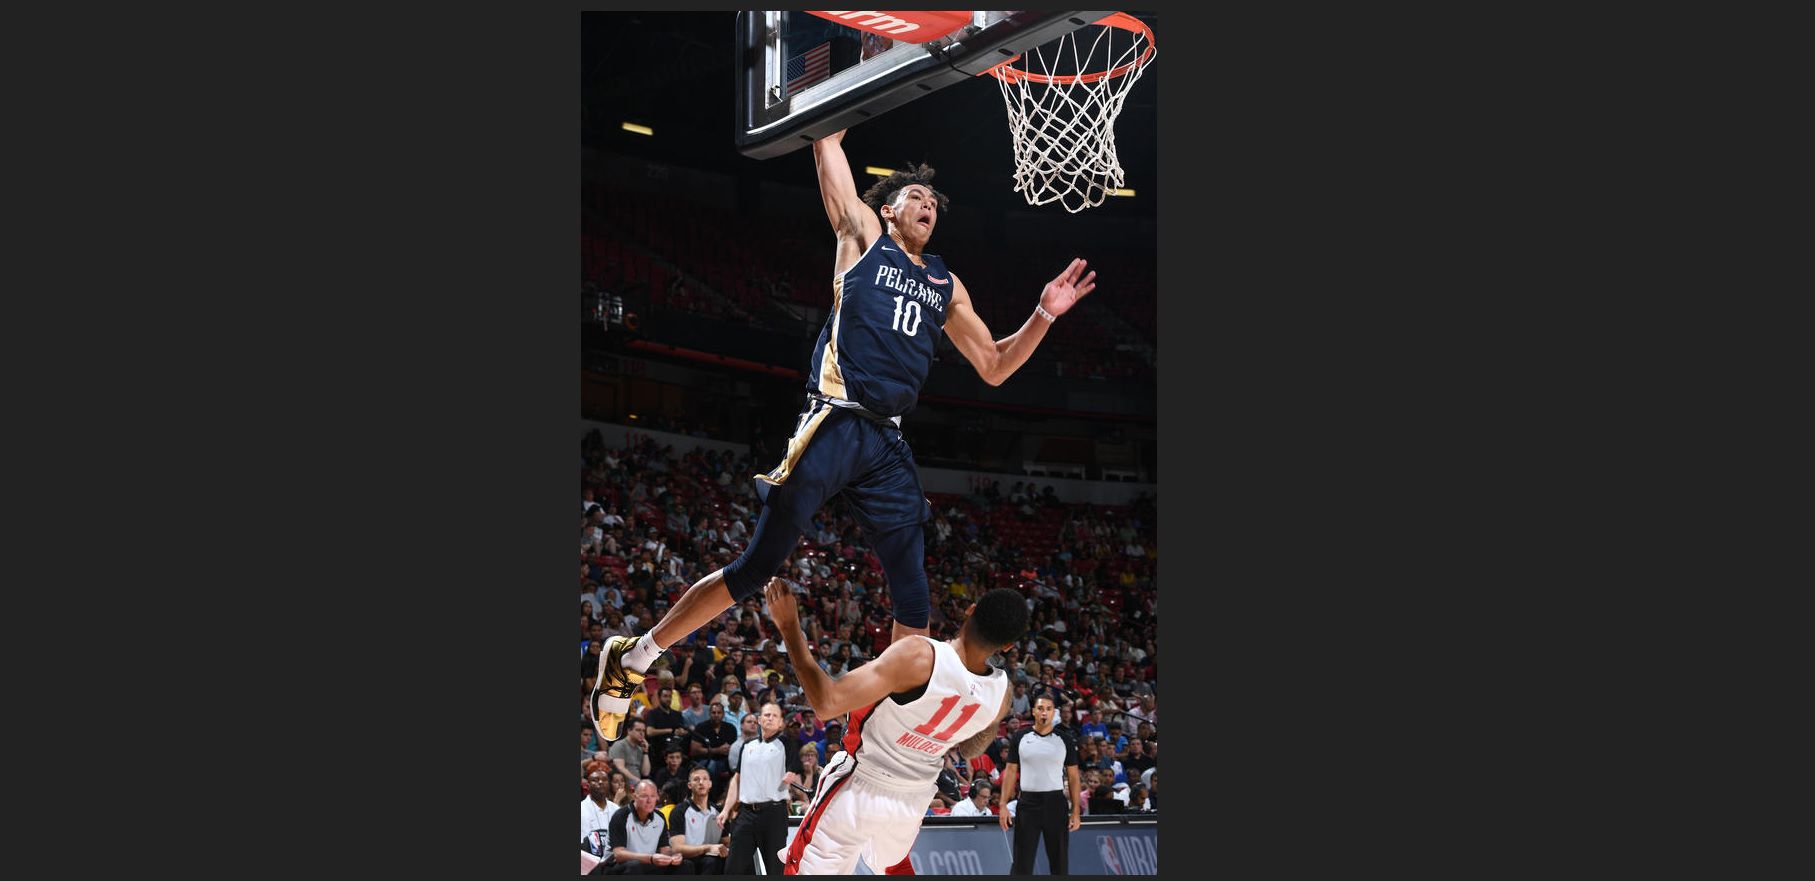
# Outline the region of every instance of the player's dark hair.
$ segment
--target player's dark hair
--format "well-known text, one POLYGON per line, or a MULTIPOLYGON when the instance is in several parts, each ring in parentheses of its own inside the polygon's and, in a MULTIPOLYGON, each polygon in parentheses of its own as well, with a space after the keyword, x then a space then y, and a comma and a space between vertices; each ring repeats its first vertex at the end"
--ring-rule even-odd
POLYGON ((1026 633, 1029 615, 1025 600, 1020 592, 1011 588, 996 588, 985 593, 965 624, 984 646, 993 649, 1008 645, 1018 640, 1026 633))
POLYGON ((883 205, 892 204, 900 190, 911 184, 918 184, 926 187, 932 191, 941 213, 948 211, 949 201, 947 196, 933 187, 930 182, 937 172, 929 166, 922 163, 905 170, 897 171, 873 184, 863 195, 863 201, 878 212, 883 205))

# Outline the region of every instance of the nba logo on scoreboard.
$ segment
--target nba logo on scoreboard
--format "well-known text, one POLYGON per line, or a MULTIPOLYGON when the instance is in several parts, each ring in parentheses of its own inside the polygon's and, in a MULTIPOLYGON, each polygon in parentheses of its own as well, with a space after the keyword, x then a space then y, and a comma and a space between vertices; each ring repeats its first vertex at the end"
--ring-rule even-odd
POLYGON ((1123 870, 1116 851, 1115 840, 1112 836, 1098 836, 1100 856, 1106 872, 1118 875, 1126 874, 1123 870))

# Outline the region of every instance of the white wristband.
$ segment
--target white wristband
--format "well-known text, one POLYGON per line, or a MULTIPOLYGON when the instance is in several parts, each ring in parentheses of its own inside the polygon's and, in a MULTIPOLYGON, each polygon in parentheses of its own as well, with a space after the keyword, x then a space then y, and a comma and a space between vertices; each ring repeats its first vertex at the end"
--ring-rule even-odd
POLYGON ((1036 304, 1036 313, 1046 321, 1050 323, 1056 320, 1056 316, 1044 309, 1040 304, 1036 304))

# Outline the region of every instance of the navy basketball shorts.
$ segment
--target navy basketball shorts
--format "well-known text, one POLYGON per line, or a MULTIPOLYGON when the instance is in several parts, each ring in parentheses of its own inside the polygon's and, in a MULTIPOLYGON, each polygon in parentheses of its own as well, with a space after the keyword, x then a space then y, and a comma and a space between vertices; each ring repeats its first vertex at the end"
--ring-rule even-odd
POLYGON ((794 550, 801 535, 810 529, 813 516, 835 495, 843 495, 871 547, 880 559, 889 585, 895 618, 905 627, 926 628, 930 611, 924 563, 924 526, 931 512, 910 450, 898 429, 810 397, 781 464, 756 480, 764 505, 750 543, 741 556, 725 568, 723 577, 734 601, 758 594, 794 550))

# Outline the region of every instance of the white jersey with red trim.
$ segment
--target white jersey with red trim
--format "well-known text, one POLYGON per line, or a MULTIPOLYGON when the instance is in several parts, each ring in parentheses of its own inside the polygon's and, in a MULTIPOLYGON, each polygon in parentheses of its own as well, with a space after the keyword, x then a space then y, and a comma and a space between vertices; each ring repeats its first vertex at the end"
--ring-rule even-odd
POLYGON ((917 635, 934 646, 934 665, 923 694, 906 704, 898 703, 893 696, 883 698, 860 718, 855 718, 845 744, 856 760, 854 774, 875 785, 898 790, 925 790, 935 785, 945 753, 983 729, 993 727, 1010 684, 1006 673, 993 667, 983 676, 968 671, 952 644, 917 635))

